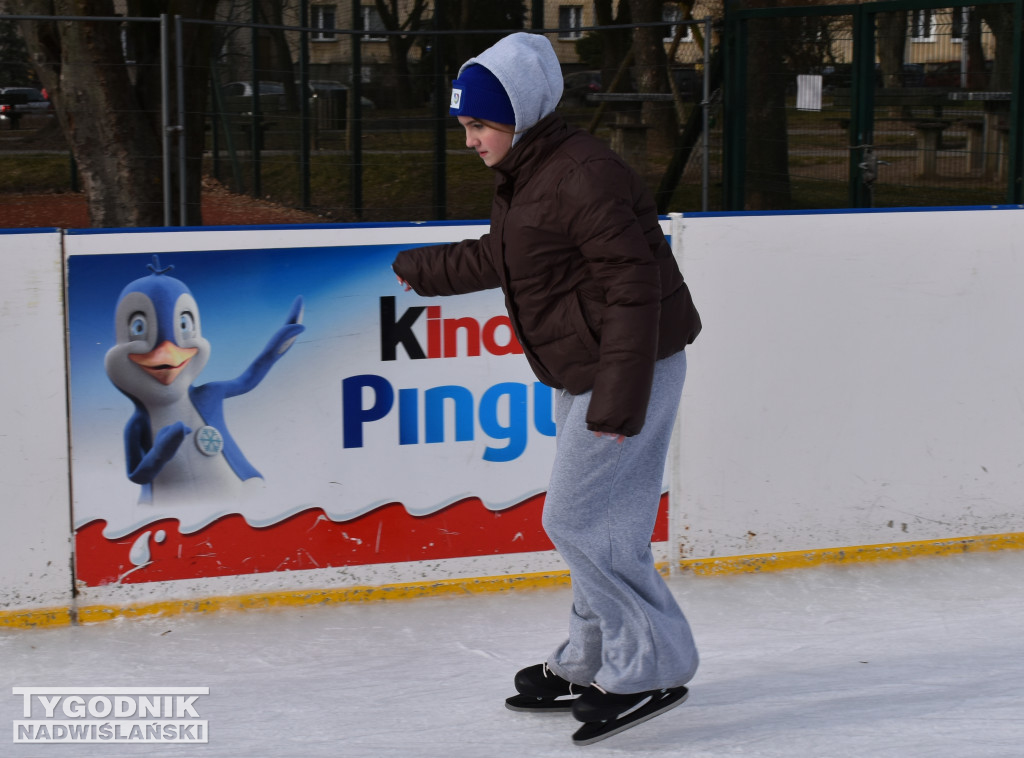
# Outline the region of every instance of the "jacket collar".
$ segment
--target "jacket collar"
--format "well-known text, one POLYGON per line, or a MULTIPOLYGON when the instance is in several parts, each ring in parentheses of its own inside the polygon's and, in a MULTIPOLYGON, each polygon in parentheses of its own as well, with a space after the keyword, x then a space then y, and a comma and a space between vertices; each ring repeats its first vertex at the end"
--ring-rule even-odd
POLYGON ((510 180, 516 183, 528 179, 553 151, 575 130, 558 114, 552 113, 530 128, 502 161, 493 168, 499 175, 499 184, 504 180, 510 180))

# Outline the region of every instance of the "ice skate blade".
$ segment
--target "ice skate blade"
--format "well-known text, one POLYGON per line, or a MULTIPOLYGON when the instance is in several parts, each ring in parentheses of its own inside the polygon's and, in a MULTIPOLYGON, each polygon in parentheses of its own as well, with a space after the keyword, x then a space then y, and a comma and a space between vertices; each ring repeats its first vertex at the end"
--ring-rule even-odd
POLYGON ((506 699, 505 704, 507 709, 518 712, 543 713, 564 713, 571 712, 576 696, 556 699, 534 697, 518 694, 506 699))
POLYGON ((603 740, 647 721, 683 703, 688 698, 688 690, 683 688, 678 692, 674 693, 660 700, 649 703, 642 708, 630 714, 625 718, 600 722, 586 722, 572 735, 573 743, 580 746, 590 745, 603 740))

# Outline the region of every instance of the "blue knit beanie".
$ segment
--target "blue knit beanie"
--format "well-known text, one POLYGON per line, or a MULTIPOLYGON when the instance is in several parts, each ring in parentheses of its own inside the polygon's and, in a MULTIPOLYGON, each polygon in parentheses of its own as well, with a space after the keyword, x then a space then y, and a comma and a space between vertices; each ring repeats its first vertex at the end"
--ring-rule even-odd
POLYGON ((510 99, 505 89, 495 75, 484 66, 477 64, 465 68, 453 83, 450 107, 450 114, 454 116, 463 116, 490 121, 501 124, 515 125, 515 113, 510 99))

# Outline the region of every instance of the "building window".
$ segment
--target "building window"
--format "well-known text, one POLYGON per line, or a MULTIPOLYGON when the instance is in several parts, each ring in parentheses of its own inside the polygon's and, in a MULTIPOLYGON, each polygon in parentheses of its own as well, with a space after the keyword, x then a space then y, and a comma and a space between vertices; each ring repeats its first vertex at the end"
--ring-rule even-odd
POLYGON ((560 5, 558 9, 558 25, 559 29, 558 38, 561 40, 574 40, 579 39, 583 36, 581 31, 582 23, 582 6, 574 5, 560 5))
POLYGON ((336 41, 336 36, 334 30, 336 23, 336 11, 335 6, 329 5, 313 5, 310 7, 311 17, 311 26, 316 29, 311 38, 312 41, 336 41))
POLYGON ((362 23, 362 27, 363 31, 367 32, 362 38, 363 41, 386 41, 387 37, 379 33, 386 30, 384 23, 380 15, 375 6, 369 6, 361 5, 362 23))
POLYGON ((970 7, 952 8, 951 27, 951 37, 954 42, 963 42, 967 36, 969 23, 970 7))
MULTIPOLYGON (((679 30, 680 23, 684 20, 682 8, 677 3, 670 3, 662 5, 662 20, 671 25, 666 28, 665 35, 665 42, 670 43, 674 40, 675 36, 679 30)), ((692 34, 692 24, 687 23, 682 29, 680 39, 681 42, 692 42, 694 38, 692 34)))
POLYGON ((911 39, 915 42, 933 42, 934 23, 932 10, 929 9, 911 10, 911 39))

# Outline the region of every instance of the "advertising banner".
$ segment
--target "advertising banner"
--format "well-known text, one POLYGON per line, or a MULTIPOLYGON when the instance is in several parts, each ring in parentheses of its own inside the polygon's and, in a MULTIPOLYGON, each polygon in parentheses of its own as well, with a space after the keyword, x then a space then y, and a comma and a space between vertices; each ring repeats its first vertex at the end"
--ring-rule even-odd
MULTIPOLYGON (((73 499, 78 581, 92 586, 552 550, 541 526, 540 510, 554 448, 553 391, 535 380, 511 329, 500 290, 433 300, 400 288, 390 265, 399 249, 481 235, 485 226, 409 224, 369 227, 70 234, 67 243, 73 499)), ((656 540, 668 538, 664 507, 656 540)))

